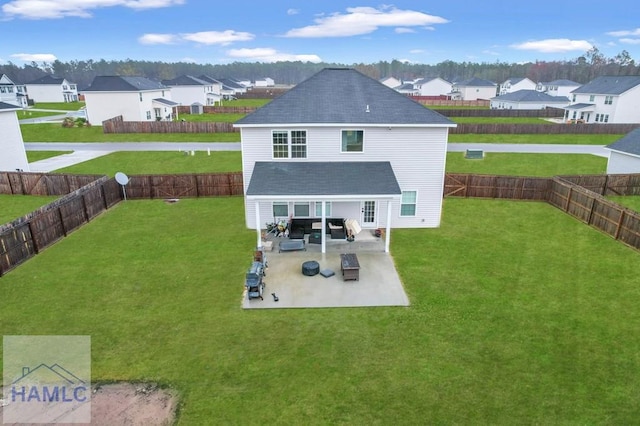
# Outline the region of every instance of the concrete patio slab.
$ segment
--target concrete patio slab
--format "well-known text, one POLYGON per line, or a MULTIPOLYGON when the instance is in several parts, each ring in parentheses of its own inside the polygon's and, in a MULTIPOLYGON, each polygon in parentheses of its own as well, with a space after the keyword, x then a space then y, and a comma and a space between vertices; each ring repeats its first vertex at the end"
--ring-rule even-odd
MULTIPOLYGON (((343 281, 340 266, 340 252, 346 252, 342 244, 322 255, 313 243, 307 251, 277 253, 277 246, 273 246, 275 251, 267 253, 268 268, 264 280, 266 284, 264 292, 264 300, 247 298, 246 291, 242 294, 242 308, 248 309, 353 307, 392 306, 409 306, 409 301, 395 267, 391 254, 383 251, 352 250, 358 257, 360 268, 359 281, 343 281), (336 275, 326 278, 319 274, 314 276, 306 276, 302 274, 302 262, 313 260, 318 262, 321 270, 329 268, 334 271, 336 275), (272 293, 276 294, 280 301, 275 302, 272 293)), ((356 248, 348 245, 345 247, 356 248)))

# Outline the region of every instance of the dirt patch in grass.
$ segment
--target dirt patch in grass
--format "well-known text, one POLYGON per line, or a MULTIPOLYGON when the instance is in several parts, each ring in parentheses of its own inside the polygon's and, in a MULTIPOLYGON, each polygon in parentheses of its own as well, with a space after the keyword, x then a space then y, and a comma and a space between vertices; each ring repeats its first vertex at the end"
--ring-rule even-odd
MULTIPOLYGON (((96 385, 92 386, 91 409, 91 425, 171 425, 175 423, 178 400, 176 393, 170 390, 161 388, 154 384, 136 383, 116 383, 114 384, 96 385)), ((11 402, 5 400, 0 406, 0 418, 2 418, 3 406, 11 402)))

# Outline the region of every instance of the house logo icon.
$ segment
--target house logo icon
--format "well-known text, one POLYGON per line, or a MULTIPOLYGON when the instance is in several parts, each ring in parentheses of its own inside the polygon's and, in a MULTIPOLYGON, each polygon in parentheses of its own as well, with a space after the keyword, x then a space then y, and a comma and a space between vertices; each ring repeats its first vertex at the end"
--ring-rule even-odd
POLYGON ((22 367, 22 376, 15 380, 11 385, 9 403, 41 402, 45 403, 54 402, 71 402, 82 403, 87 401, 89 393, 86 382, 75 375, 67 369, 57 363, 50 366, 43 363, 34 368, 26 367, 22 367))

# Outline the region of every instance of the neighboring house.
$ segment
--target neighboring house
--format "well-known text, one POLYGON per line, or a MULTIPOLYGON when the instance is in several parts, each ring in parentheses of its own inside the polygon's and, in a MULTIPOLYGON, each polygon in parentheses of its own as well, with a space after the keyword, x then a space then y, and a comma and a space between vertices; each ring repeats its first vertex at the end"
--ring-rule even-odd
POLYGON ((560 79, 549 82, 543 83, 538 83, 536 90, 546 93, 552 96, 563 96, 570 97, 572 91, 580 87, 581 84, 570 80, 564 79, 560 79))
POLYGON ((214 78, 218 81, 223 84, 222 91, 223 97, 229 99, 245 93, 247 92, 247 87, 236 81, 232 79, 228 78, 214 78))
POLYGON ((38 79, 32 81, 25 84, 30 98, 35 102, 78 102, 78 92, 76 84, 70 83, 64 78, 57 77, 50 75, 46 75, 38 79))
POLYGON ((23 85, 14 83, 7 75, 3 74, 0 77, 0 102, 11 104, 25 109, 28 105, 28 101, 26 87, 23 85))
POLYGON ((256 79, 254 85, 256 87, 271 87, 275 86, 275 81, 271 78, 267 77, 259 79, 256 79))
POLYGON ((18 119, 16 111, 22 108, 10 103, 0 102, 0 126, 2 137, 0 137, 0 170, 9 171, 17 171, 15 170, 29 171, 29 166, 18 119))
POLYGON ((180 104, 188 106, 198 103, 203 105, 210 106, 215 105, 221 98, 221 83, 206 81, 196 77, 188 75, 182 75, 170 80, 163 80, 161 83, 171 89, 171 100, 180 104))
POLYGON ((395 77, 390 76, 380 79, 379 82, 390 88, 395 88, 401 85, 402 85, 403 82, 395 77))
POLYGON ((487 100, 496 96, 497 92, 497 84, 490 81, 478 78, 473 78, 461 81, 452 83, 452 91, 450 95, 453 100, 487 100))
POLYGON ((394 90, 405 95, 414 96, 418 96, 419 94, 419 90, 415 88, 414 84, 412 83, 405 83, 395 87, 394 86, 394 90))
POLYGON ((174 118, 173 108, 179 104, 172 101, 170 88, 158 82, 142 77, 112 76, 96 76, 90 86, 83 91, 86 104, 87 119, 92 123, 100 125, 104 121, 117 116, 122 116, 124 121, 170 121, 174 118))
POLYGON ((569 104, 569 98, 565 97, 555 97, 532 89, 530 90, 520 90, 495 97, 490 100, 490 109, 509 109, 524 110, 543 109, 548 107, 559 108, 563 108, 569 104))
POLYGON ((499 95, 504 95, 508 93, 512 93, 521 90, 535 90, 537 86, 533 81, 526 77, 524 78, 512 78, 508 79, 500 85, 499 91, 499 95))
MULTIPOLYGON (((260 228, 274 221, 292 218, 340 218, 357 220, 362 228, 423 228, 440 226, 448 130, 457 125, 445 117, 353 69, 328 68, 322 70, 264 106, 234 123, 241 131, 246 227, 256 230, 260 242, 260 228)), ((326 234, 322 232, 322 251, 325 251, 326 234)), ((386 252, 390 248, 387 231, 386 252)))
POLYGON ((571 92, 571 104, 565 108, 565 121, 578 121, 586 123, 640 123, 640 76, 601 76, 571 92))
POLYGON ((640 173, 640 128, 637 128, 620 139, 604 148, 610 149, 610 153, 607 165, 607 174, 633 174, 640 173))
POLYGON ((435 77, 433 78, 422 78, 418 80, 413 83, 414 88, 417 89, 419 96, 437 96, 448 95, 452 90, 452 84, 449 82, 439 77, 435 77))

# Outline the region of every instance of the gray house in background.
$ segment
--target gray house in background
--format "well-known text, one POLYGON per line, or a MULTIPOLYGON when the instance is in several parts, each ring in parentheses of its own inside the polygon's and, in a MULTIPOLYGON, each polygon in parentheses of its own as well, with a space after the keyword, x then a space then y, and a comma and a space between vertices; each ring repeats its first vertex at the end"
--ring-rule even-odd
POLYGON ((610 150, 609 159, 607 165, 607 174, 617 174, 640 173, 640 129, 639 127, 617 141, 605 147, 610 150))
MULTIPOLYGON (((260 232, 266 223, 293 218, 316 218, 324 222, 329 218, 355 219, 363 229, 439 227, 441 215, 448 129, 457 126, 452 121, 354 69, 326 68, 234 124, 241 132, 246 226, 257 231, 258 245, 260 245, 260 232)), ((322 249, 324 253, 326 235, 322 233, 322 249)), ((386 252, 389 248, 389 232, 387 232, 386 252)))

